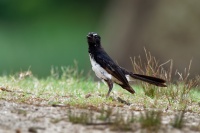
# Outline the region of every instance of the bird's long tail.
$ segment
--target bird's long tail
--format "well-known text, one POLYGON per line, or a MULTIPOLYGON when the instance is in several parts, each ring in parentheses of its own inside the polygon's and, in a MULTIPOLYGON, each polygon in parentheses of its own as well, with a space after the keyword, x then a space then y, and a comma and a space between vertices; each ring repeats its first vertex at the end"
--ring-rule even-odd
POLYGON ((126 70, 125 68, 120 67, 124 74, 125 74, 128 81, 131 81, 131 78, 140 80, 154 85, 162 87, 167 87, 166 83, 165 85, 166 81, 166 80, 159 78, 145 75, 137 74, 135 74, 126 70))
POLYGON ((158 86, 162 87, 166 87, 166 83, 165 85, 166 81, 165 80, 158 78, 150 76, 143 75, 137 74, 136 74, 129 72, 129 76, 133 77, 132 78, 147 82, 148 83, 158 86))

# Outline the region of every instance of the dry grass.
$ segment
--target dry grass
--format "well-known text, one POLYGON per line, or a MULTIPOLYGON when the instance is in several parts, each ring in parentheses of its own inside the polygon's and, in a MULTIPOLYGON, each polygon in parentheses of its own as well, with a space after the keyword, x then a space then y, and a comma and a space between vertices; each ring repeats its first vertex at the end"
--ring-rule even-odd
POLYGON ((188 76, 190 76, 190 71, 192 63, 192 60, 190 61, 189 66, 185 69, 183 73, 182 73, 177 70, 176 70, 174 75, 173 73, 173 60, 168 60, 167 62, 160 64, 159 63, 155 57, 150 54, 152 53, 149 52, 144 48, 145 53, 146 57, 145 62, 143 61, 142 60, 140 56, 136 58, 136 57, 133 59, 131 58, 132 63, 134 72, 146 75, 158 77, 165 79, 167 82, 167 88, 162 88, 155 86, 142 82, 141 85, 145 94, 146 95, 152 98, 156 97, 157 98, 162 98, 164 95, 168 100, 169 104, 171 105, 173 101, 177 101, 181 103, 184 102, 187 104, 187 98, 191 90, 197 88, 200 80, 199 76, 196 76, 196 77, 192 79, 188 76), (166 70, 166 65, 169 65, 166 70), (175 77, 174 79, 171 77, 175 77))

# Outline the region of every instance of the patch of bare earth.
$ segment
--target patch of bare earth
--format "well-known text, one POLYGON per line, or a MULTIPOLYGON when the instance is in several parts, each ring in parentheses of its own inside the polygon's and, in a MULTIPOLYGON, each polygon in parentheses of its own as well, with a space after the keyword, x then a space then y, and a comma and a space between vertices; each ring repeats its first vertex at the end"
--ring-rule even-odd
MULTIPOLYGON (((131 125, 131 130, 125 131, 113 130, 112 125, 104 123, 102 124, 95 123, 87 124, 74 124, 69 121, 69 110, 72 112, 90 112, 86 109, 80 109, 65 107, 42 106, 38 106, 18 103, 2 100, 0 100, 0 133, 9 133, 13 132, 20 133, 61 133, 65 132, 76 133, 85 133, 85 132, 89 133, 108 132, 106 133, 115 132, 148 132, 150 129, 143 129, 138 122, 131 125)), ((183 128, 179 129, 175 128, 170 124, 174 119, 176 112, 171 111, 167 111, 162 113, 162 123, 157 132, 171 132, 175 133, 184 132, 200 132, 199 126, 200 122, 200 114, 194 113, 186 112, 184 118, 185 123, 183 128)), ((130 115, 130 113, 133 113, 135 117, 139 117, 142 111, 136 111, 129 108, 131 107, 126 105, 123 107, 113 107, 114 113, 117 110, 124 114, 126 116, 130 115)), ((100 113, 94 110, 93 110, 93 114, 100 113)), ((131 105, 132 107, 136 105, 131 105)))

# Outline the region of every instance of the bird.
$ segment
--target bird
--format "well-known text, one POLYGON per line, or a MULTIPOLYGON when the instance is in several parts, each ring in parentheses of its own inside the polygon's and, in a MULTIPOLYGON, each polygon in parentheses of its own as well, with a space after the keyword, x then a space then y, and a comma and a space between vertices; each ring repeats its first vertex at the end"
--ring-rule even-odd
POLYGON ((92 66, 92 69, 95 73, 98 78, 106 82, 109 88, 108 92, 106 96, 107 97, 109 97, 111 90, 112 92, 113 87, 113 83, 115 83, 122 87, 124 89, 133 94, 135 93, 135 90, 130 86, 129 81, 131 81, 134 79, 140 80, 154 85, 162 87, 166 87, 166 81, 163 79, 151 76, 143 75, 134 73, 129 71, 115 63, 112 58, 108 55, 104 49, 101 44, 101 36, 94 32, 89 32, 87 36, 88 49, 90 61, 92 66))

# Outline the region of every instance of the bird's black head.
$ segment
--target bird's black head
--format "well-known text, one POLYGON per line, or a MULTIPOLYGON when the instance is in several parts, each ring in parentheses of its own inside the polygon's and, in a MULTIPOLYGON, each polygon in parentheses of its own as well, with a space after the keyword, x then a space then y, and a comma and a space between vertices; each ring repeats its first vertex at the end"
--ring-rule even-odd
POLYGON ((97 47, 101 45, 100 44, 101 38, 100 37, 97 33, 91 32, 89 34, 88 32, 87 38, 88 44, 91 46, 97 47))

